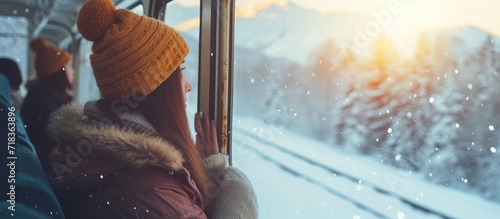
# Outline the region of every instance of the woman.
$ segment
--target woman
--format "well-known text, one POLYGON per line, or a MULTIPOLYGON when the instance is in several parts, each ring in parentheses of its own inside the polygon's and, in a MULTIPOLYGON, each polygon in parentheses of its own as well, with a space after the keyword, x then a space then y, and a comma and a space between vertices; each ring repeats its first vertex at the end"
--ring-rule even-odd
POLYGON ((69 103, 72 99, 70 93, 72 85, 73 73, 71 58, 70 54, 49 45, 47 39, 39 38, 32 41, 30 45, 36 55, 35 59, 36 79, 27 83, 28 93, 24 100, 21 110, 21 116, 24 120, 29 138, 35 147, 42 166, 47 174, 50 172, 49 157, 51 151, 55 144, 48 136, 46 131, 48 118, 51 114, 64 104, 69 103))
POLYGON ((122 9, 116 10, 111 0, 89 0, 80 9, 77 21, 78 30, 84 38, 93 41, 93 52, 90 59, 102 99, 86 103, 83 109, 75 105, 64 106, 50 117, 49 131, 58 143, 51 156, 54 175, 51 182, 62 204, 67 218, 257 218, 257 208, 255 195, 247 178, 235 168, 226 167, 226 156, 218 153, 214 123, 197 114, 195 118, 197 137, 196 145, 189 132, 185 106, 186 94, 192 87, 184 78, 180 67, 189 50, 183 38, 171 28, 156 20, 122 9))

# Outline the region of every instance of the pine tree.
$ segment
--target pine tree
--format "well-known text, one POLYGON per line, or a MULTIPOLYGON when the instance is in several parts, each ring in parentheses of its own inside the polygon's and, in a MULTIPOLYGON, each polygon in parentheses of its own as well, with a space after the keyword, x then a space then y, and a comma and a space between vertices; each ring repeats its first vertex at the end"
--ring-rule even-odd
POLYGON ((391 90, 394 84, 389 75, 393 72, 396 53, 386 36, 382 36, 376 42, 374 47, 372 60, 365 62, 365 65, 356 66, 354 71, 342 78, 343 81, 347 82, 341 91, 338 102, 338 111, 342 113, 341 120, 335 124, 335 129, 337 130, 336 139, 337 144, 346 145, 362 153, 369 154, 380 152, 380 143, 385 141, 388 136, 390 130, 392 109, 395 105, 394 100, 391 96, 391 90))
POLYGON ((267 110, 265 117, 264 115, 265 122, 282 127, 287 127, 294 122, 297 113, 295 112, 302 104, 295 101, 300 93, 301 91, 296 87, 297 80, 294 75, 298 70, 297 66, 292 64, 281 72, 270 71, 270 75, 268 79, 268 91, 269 91, 264 104, 267 110))
POLYGON ((500 103, 497 92, 499 79, 496 72, 499 54, 495 50, 495 45, 491 37, 488 37, 476 54, 472 54, 466 67, 466 74, 459 74, 455 75, 457 87, 461 88, 456 90, 465 97, 460 100, 461 111, 457 113, 456 118, 460 127, 457 131, 456 137, 451 143, 452 146, 449 151, 455 157, 448 158, 439 166, 443 172, 453 169, 455 170, 447 174, 451 176, 437 180, 442 182, 466 189, 473 189, 492 199, 500 200, 500 196, 496 195, 498 191, 491 191, 491 189, 496 187, 495 183, 496 179, 500 179, 500 175, 496 167, 500 164, 498 157, 493 151, 498 144, 500 139, 495 133, 494 128, 500 126, 500 119, 498 119, 496 110, 500 103), (446 178, 462 179, 466 179, 467 183, 460 181, 452 181, 446 178))
POLYGON ((372 65, 372 70, 364 74, 363 80, 367 80, 363 89, 361 99, 361 104, 365 109, 363 113, 359 115, 367 126, 368 130, 365 148, 375 152, 381 156, 387 153, 392 153, 391 150, 387 150, 384 146, 395 130, 392 126, 393 120, 393 116, 397 114, 397 109, 400 104, 400 99, 396 98, 399 93, 394 91, 398 88, 398 70, 394 67, 398 65, 396 59, 397 53, 392 47, 392 43, 384 34, 376 40, 374 47, 372 65))
POLYGON ((310 69, 311 75, 307 83, 307 91, 305 101, 305 103, 311 107, 308 115, 308 119, 311 130, 311 134, 317 139, 324 141, 328 141, 333 138, 333 134, 331 130, 333 118, 332 116, 332 112, 334 108, 336 94, 338 91, 335 81, 337 81, 342 70, 339 67, 340 62, 343 55, 339 46, 332 40, 328 40, 318 48, 316 54, 312 59, 312 63, 310 69))
POLYGON ((381 146, 386 153, 384 157, 389 164, 403 168, 413 170, 419 169, 428 157, 428 155, 434 153, 434 146, 425 145, 429 129, 432 126, 431 119, 434 115, 432 104, 428 101, 434 96, 434 90, 436 86, 433 65, 434 54, 432 53, 426 37, 421 35, 415 51, 414 62, 408 72, 401 74, 397 83, 393 85, 392 94, 393 98, 399 100, 394 108, 394 112, 391 126, 392 132, 390 136, 385 142, 381 142, 381 146))
POLYGON ((377 38, 374 45, 373 56, 370 69, 373 75, 371 81, 369 85, 373 88, 375 88, 385 81, 389 76, 389 72, 392 68, 391 65, 394 65, 395 61, 396 61, 397 53, 394 49, 391 42, 386 35, 382 35, 378 38, 377 38))

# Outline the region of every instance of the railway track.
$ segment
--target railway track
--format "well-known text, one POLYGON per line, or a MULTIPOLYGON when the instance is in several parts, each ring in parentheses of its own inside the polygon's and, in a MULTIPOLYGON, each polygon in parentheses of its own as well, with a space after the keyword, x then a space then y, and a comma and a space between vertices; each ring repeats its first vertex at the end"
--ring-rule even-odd
POLYGON ((455 218, 446 213, 430 208, 387 189, 370 182, 366 181, 328 165, 321 163, 287 148, 283 146, 262 138, 250 132, 237 127, 233 127, 234 134, 233 141, 235 145, 238 145, 250 151, 264 160, 273 164, 295 177, 300 178, 319 187, 325 191, 346 201, 349 202, 358 208, 372 215, 377 218, 398 218, 397 216, 387 214, 389 213, 371 205, 356 198, 351 197, 340 189, 333 187, 327 183, 323 182, 305 169, 309 168, 314 168, 336 177, 345 179, 357 185, 362 182, 363 186, 370 188, 383 198, 381 200, 389 198, 396 202, 403 203, 414 211, 418 211, 430 218, 437 218, 448 219, 455 218), (262 145, 259 146, 241 141, 238 135, 249 138, 262 145), (291 165, 287 162, 280 161, 279 156, 286 156, 286 159, 295 159, 295 163, 299 163, 302 165, 291 165), (263 148, 262 144, 269 149, 261 150, 257 148, 263 148), (273 155, 268 154, 269 150, 273 150, 273 155))

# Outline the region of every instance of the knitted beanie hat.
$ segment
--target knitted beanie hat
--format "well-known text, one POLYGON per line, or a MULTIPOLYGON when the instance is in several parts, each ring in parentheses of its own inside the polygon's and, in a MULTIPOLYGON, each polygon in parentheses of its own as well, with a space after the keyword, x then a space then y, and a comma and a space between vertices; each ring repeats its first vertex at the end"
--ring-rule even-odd
POLYGON ((2 74, 6 76, 9 82, 10 86, 13 90, 19 90, 19 86, 21 85, 22 81, 21 73, 17 63, 14 61, 10 59, 6 58, 0 58, 0 74, 2 74))
POLYGON ((148 95, 169 77, 181 64, 189 52, 187 44, 181 36, 172 28, 157 20, 136 14, 128 10, 122 9, 116 10, 115 6, 111 0, 88 0, 80 9, 77 19, 77 27, 82 36, 88 40, 94 42, 92 48, 93 54, 89 55, 93 70, 101 95, 105 99, 115 99, 123 95, 148 95))
POLYGON ((32 41, 30 45, 31 49, 36 53, 35 62, 35 66, 37 77, 45 77, 50 76, 56 73, 61 69, 68 63, 69 63, 72 58, 72 56, 68 53, 55 47, 49 45, 48 41, 43 38, 37 38, 32 41))

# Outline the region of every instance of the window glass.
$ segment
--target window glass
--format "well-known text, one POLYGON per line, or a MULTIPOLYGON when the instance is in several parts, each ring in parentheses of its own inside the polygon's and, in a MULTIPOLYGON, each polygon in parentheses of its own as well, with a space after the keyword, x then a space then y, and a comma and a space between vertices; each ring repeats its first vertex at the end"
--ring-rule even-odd
MULTIPOLYGON (((28 31, 29 25, 28 21, 25 17, 13 16, 0 16, 0 58, 7 58, 15 61, 20 69, 23 80, 23 82, 26 82, 28 75, 28 64, 29 62, 28 57, 29 51, 28 44, 28 31)), ((27 93, 25 88, 24 83, 20 87, 20 92, 23 96, 27 93)))
POLYGON ((139 5, 131 9, 131 11, 137 14, 143 15, 144 13, 144 9, 142 4, 139 4, 139 5))
POLYGON ((259 200, 260 218, 494 218, 500 210, 499 159, 500 102, 498 95, 500 84, 500 30, 497 25, 499 2, 486 0, 470 1, 408 1, 404 0, 322 1, 317 0, 271 1, 236 0, 235 65, 233 132, 233 161, 235 166, 243 170, 252 182, 259 200))
POLYGON ((80 61, 79 70, 77 91, 78 97, 78 101, 81 105, 87 102, 87 101, 99 99, 100 95, 99 90, 97 86, 92 67, 90 63, 90 56, 92 53, 92 42, 85 39, 81 37, 80 48, 80 61))
POLYGON ((199 62, 198 58, 199 50, 199 14, 200 8, 199 1, 193 2, 192 3, 180 1, 173 1, 167 5, 165 16, 165 23, 180 33, 185 40, 189 47, 189 53, 183 65, 186 68, 182 71, 184 76, 192 86, 192 90, 187 95, 187 109, 188 121, 189 121, 192 135, 194 132, 194 115, 197 110, 198 96, 198 66, 199 62))

